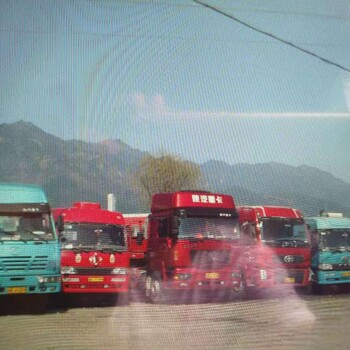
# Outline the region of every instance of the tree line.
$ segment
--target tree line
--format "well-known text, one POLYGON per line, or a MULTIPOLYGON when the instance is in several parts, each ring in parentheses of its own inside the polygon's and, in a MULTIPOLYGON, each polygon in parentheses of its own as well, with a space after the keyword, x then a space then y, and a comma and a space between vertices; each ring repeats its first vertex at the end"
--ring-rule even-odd
POLYGON ((189 189, 191 190, 200 189, 202 182, 202 175, 199 166, 183 159, 177 155, 167 154, 163 154, 158 156, 148 155, 144 156, 141 160, 138 168, 131 178, 133 187, 141 199, 141 203, 147 207, 150 206, 152 194, 160 192, 171 192, 189 189))

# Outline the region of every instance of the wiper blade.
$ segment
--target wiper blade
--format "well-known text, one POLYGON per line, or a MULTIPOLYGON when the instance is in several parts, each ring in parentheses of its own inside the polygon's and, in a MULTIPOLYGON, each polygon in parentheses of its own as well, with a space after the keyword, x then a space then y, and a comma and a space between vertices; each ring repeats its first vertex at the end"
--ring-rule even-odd
POLYGON ((268 246, 274 247, 277 246, 282 245, 282 242, 278 242, 271 240, 262 240, 262 244, 263 243, 268 246))
POLYGON ((238 238, 228 237, 224 237, 224 238, 222 237, 218 238, 214 237, 216 238, 205 238, 204 240, 214 241, 219 242, 238 242, 239 240, 238 238))
POLYGON ((205 240, 205 237, 199 237, 191 236, 185 237, 187 236, 183 236, 178 238, 181 240, 185 240, 194 241, 192 242, 196 241, 200 242, 205 240))
POLYGON ((128 250, 126 246, 119 245, 115 245, 113 246, 105 246, 97 247, 97 250, 103 252, 107 252, 107 253, 112 251, 113 252, 120 252, 128 250))
POLYGON ((344 252, 346 251, 345 247, 330 247, 329 250, 330 252, 335 253, 340 252, 344 252))
POLYGON ((48 242, 48 241, 41 237, 39 236, 41 235, 36 234, 32 231, 24 229, 22 230, 27 233, 28 233, 32 236, 36 238, 37 238, 37 240, 46 242, 47 244, 48 242))
POLYGON ((350 247, 347 248, 343 246, 344 247, 340 247, 341 246, 337 247, 321 247, 318 249, 324 252, 330 252, 334 253, 350 251, 350 247))
POLYGON ((92 250, 96 250, 96 246, 75 246, 67 244, 65 247, 62 248, 72 250, 75 252, 88 252, 92 250))
POLYGON ((292 247, 308 246, 310 243, 301 239, 285 238, 279 238, 281 239, 271 240, 265 241, 264 243, 271 246, 275 246, 292 247))
POLYGON ((11 236, 14 238, 8 239, 4 239, 0 240, 3 244, 6 241, 21 241, 25 243, 27 243, 27 240, 25 240, 17 233, 9 232, 1 230, 0 229, 0 233, 1 233, 7 236, 11 236))
POLYGON ((289 238, 279 238, 275 240, 276 242, 279 241, 290 241, 294 242, 294 241, 306 243, 304 242, 306 241, 300 238, 295 238, 291 237, 289 238))

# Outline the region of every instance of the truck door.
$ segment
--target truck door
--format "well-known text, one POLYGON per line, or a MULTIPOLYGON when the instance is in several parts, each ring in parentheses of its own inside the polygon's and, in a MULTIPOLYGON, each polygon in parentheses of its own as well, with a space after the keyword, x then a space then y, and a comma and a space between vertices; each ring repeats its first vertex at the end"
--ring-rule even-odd
POLYGON ((170 236, 171 230, 171 220, 168 216, 163 218, 151 218, 150 223, 150 234, 148 248, 148 256, 149 266, 152 271, 159 271, 163 274, 165 270, 169 265, 171 251, 171 245, 172 245, 170 236))

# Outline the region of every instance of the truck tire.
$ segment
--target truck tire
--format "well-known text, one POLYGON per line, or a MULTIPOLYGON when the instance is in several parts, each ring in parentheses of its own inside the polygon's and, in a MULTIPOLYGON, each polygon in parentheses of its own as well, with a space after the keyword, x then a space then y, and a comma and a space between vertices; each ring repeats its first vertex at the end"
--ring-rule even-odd
POLYGON ((18 305, 20 308, 20 310, 26 313, 37 314, 43 314, 47 312, 49 302, 48 295, 49 294, 27 294, 25 295, 19 295, 19 301, 18 305))
POLYGON ((317 283, 318 282, 312 281, 310 283, 310 294, 315 295, 321 295, 323 294, 322 287, 322 286, 317 283))
POLYGON ((129 293, 118 293, 117 298, 117 302, 118 306, 126 306, 130 305, 130 297, 129 293))
POLYGON ((231 292, 231 301, 235 302, 238 301, 243 301, 248 300, 249 297, 247 296, 249 295, 247 289, 245 288, 243 288, 239 291, 235 291, 231 292))
POLYGON ((339 285, 333 284, 325 284, 321 286, 321 291, 322 295, 333 295, 339 293, 339 285))
POLYGON ((163 286, 163 283, 160 272, 154 272, 150 277, 149 284, 149 288, 147 292, 149 301, 154 304, 159 304, 164 302, 165 298, 163 286))

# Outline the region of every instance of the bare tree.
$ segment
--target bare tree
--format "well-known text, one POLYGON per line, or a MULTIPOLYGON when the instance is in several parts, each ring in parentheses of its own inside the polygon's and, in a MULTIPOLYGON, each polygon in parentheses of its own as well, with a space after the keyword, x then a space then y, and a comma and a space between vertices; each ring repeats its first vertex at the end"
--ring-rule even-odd
POLYGON ((167 154, 156 157, 157 156, 147 155, 141 159, 138 171, 134 175, 134 182, 142 197, 142 202, 149 204, 151 199, 152 194, 159 192, 169 192, 187 189, 197 189, 200 184, 201 178, 201 172, 199 166, 193 163, 183 160, 179 157, 174 155, 167 154))

